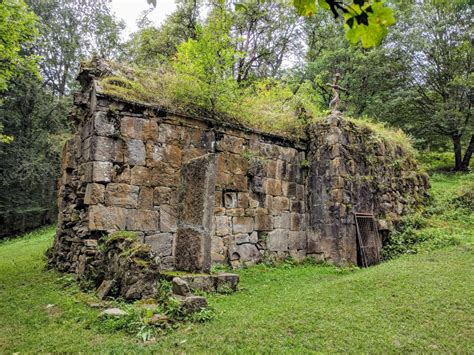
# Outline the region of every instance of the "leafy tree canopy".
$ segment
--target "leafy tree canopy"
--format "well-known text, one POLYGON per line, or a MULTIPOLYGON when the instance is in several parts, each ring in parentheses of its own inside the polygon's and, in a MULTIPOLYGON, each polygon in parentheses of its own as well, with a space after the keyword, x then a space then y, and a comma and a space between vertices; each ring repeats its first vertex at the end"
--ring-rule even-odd
MULTIPOLYGON (((391 8, 384 6, 385 0, 354 0, 350 1, 328 0, 293 0, 293 4, 298 13, 303 16, 312 16, 316 14, 319 9, 330 11, 336 19, 342 18, 346 32, 346 37, 351 43, 355 44, 359 42, 366 48, 378 45, 387 34, 388 32, 387 28, 395 24, 395 19, 391 8)), ((237 10, 246 10, 252 5, 253 1, 233 1, 237 10)), ((156 7, 157 0, 147 0, 148 3, 156 7)), ((260 0, 261 7, 266 2, 271 1, 260 0)), ((226 0, 220 0, 223 4, 226 0)))
POLYGON ((28 8, 23 0, 4 0, 0 2, 0 91, 4 91, 8 85, 8 81, 19 72, 21 66, 27 68, 32 72, 37 73, 36 58, 34 55, 25 55, 23 51, 24 47, 32 43, 38 33, 36 26, 36 16, 28 8))

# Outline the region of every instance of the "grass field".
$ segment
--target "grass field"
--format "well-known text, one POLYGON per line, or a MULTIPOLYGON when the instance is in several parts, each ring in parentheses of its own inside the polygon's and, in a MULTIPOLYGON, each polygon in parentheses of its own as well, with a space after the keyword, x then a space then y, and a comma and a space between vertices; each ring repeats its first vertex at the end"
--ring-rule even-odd
POLYGON ((154 342, 144 344, 138 339, 120 332, 109 332, 101 328, 96 321, 99 310, 89 307, 86 301, 93 301, 93 295, 80 292, 70 277, 44 270, 44 251, 51 245, 54 228, 41 229, 24 237, 0 243, 0 353, 27 352, 120 352, 143 351, 193 353, 225 352, 229 353, 282 352, 304 353, 309 352, 441 352, 474 353, 474 259, 472 244, 474 224, 472 211, 453 209, 450 200, 464 188, 472 183, 473 175, 435 175, 432 180, 435 203, 424 227, 425 233, 451 233, 461 240, 459 245, 402 256, 368 269, 341 269, 329 266, 306 265, 296 266, 286 264, 276 267, 260 265, 239 271, 242 279, 240 292, 226 296, 210 296, 209 301, 217 315, 215 319, 204 324, 184 323, 174 332, 160 337, 154 342))

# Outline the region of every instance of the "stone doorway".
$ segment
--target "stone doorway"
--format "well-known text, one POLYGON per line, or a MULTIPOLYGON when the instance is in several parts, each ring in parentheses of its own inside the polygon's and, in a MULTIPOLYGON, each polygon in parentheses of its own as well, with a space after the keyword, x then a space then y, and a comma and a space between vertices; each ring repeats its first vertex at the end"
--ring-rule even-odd
POLYGON ((357 246, 357 262, 358 266, 363 267, 379 264, 381 261, 381 254, 382 242, 380 234, 378 233, 377 224, 373 214, 369 213, 355 213, 356 234, 357 246))

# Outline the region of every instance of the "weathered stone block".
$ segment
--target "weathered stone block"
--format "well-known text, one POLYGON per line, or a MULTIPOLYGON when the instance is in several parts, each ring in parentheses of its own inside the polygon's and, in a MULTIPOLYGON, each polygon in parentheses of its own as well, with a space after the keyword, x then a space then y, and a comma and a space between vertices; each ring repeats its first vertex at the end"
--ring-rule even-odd
POLYGON ((191 295, 191 292, 188 283, 182 279, 178 277, 174 277, 172 281, 172 290, 173 294, 183 296, 187 296, 191 295))
POLYGON ((237 207, 241 208, 245 208, 244 209, 249 207, 249 193, 245 192, 239 192, 237 198, 237 207))
POLYGON ((214 205, 216 208, 223 207, 223 192, 219 190, 217 191, 215 191, 215 203, 214 205))
POLYGON ((80 170, 79 172, 84 182, 102 182, 107 183, 111 181, 112 177, 112 172, 113 164, 110 162, 88 162, 80 166, 80 170))
POLYGON ((303 201, 293 200, 292 202, 291 200, 291 205, 290 210, 291 212, 300 213, 304 213, 305 211, 305 205, 303 201))
POLYGON ((112 182, 117 183, 125 183, 130 184, 131 180, 131 170, 129 166, 127 165, 122 166, 116 165, 114 165, 112 173, 112 182))
POLYGON ((228 273, 218 273, 220 274, 213 275, 215 286, 216 292, 221 293, 226 293, 230 290, 234 292, 237 291, 237 287, 240 281, 240 279, 239 275, 228 273))
POLYGON ((194 159, 184 164, 181 170, 181 182, 179 187, 178 222, 178 231, 176 241, 176 266, 178 270, 193 271, 200 271, 209 272, 211 265, 211 232, 213 220, 213 212, 215 199, 214 195, 216 180, 216 158, 214 154, 207 154, 207 155, 194 159))
POLYGON ((189 228, 180 227, 177 232, 175 252, 176 262, 176 269, 181 270, 195 272, 201 271, 208 272, 211 267, 211 244, 209 232, 204 232, 189 228))
POLYGON ((242 138, 235 137, 230 135, 224 134, 222 138, 216 142, 216 150, 221 151, 226 151, 238 154, 242 154, 244 152, 245 148, 245 140, 242 138))
POLYGON ((156 180, 153 175, 150 169, 146 167, 140 166, 134 166, 131 170, 131 184, 139 186, 153 186, 156 184, 156 180))
POLYGON ((237 244, 233 244, 229 246, 229 255, 232 265, 238 266, 242 263, 255 263, 260 261, 261 257, 260 253, 257 248, 254 244, 247 243, 238 245, 237 244))
POLYGON ((104 280, 96 291, 96 294, 99 299, 103 300, 109 293, 112 288, 115 284, 115 280, 104 280))
POLYGON ((218 236, 222 236, 230 234, 230 221, 229 217, 225 216, 216 216, 215 219, 215 234, 218 236))
POLYGON ((153 199, 154 201, 154 189, 149 187, 142 186, 140 189, 138 199, 138 208, 141 209, 153 210, 154 208, 153 199))
POLYGON ((149 140, 146 145, 146 154, 147 166, 154 167, 160 167, 164 163, 165 163, 174 168, 181 167, 183 154, 182 150, 179 146, 170 144, 158 143, 154 144, 156 142, 149 140))
POLYGON ((266 164, 265 168, 266 176, 266 177, 270 178, 275 179, 277 174, 277 161, 273 160, 269 160, 266 164))
POLYGON ((271 159, 277 159, 280 153, 279 150, 278 146, 271 144, 265 143, 261 143, 260 146, 260 153, 264 156, 271 159))
POLYGON ((62 150, 61 157, 61 167, 62 171, 66 170, 67 169, 75 169, 77 165, 76 162, 75 155, 77 148, 78 150, 78 145, 80 145, 80 137, 77 133, 75 136, 67 141, 66 142, 62 150))
POLYGON ((291 184, 287 181, 283 181, 283 179, 281 182, 282 186, 282 192, 283 196, 288 197, 289 197, 289 186, 291 184))
POLYGON ((145 165, 146 152, 145 145, 141 140, 131 139, 126 142, 127 151, 126 149, 125 162, 126 163, 132 166, 136 166, 140 165, 141 166, 145 165))
POLYGON ((94 205, 89 208, 88 215, 88 228, 92 231, 122 230, 124 230, 126 226, 127 211, 125 208, 115 207, 106 207, 102 205, 94 205))
POLYGON ((288 187, 287 196, 291 198, 292 198, 296 197, 297 191, 297 184, 294 182, 290 182, 288 183, 288 187))
POLYGON ((120 127, 120 131, 122 136, 127 138, 139 140, 143 140, 144 136, 144 129, 146 121, 145 119, 136 117, 126 117, 121 117, 120 127))
POLYGON ((176 232, 177 228, 177 215, 176 208, 170 205, 161 205, 160 208, 160 231, 165 232, 176 232))
POLYGON ((304 214, 295 213, 291 213, 291 222, 290 229, 293 231, 297 231, 304 230, 305 228, 305 223, 304 214))
POLYGON ((287 164, 285 161, 279 159, 279 160, 276 161, 277 164, 275 178, 280 180, 283 179, 286 174, 287 164))
POLYGON ((208 305, 207 300, 205 297, 192 295, 185 298, 181 307, 187 313, 193 313, 201 310, 207 308, 208 305))
POLYGON ((257 214, 255 217, 255 230, 258 231, 271 231, 273 228, 273 224, 272 217, 269 215, 257 214))
POLYGON ((290 207, 290 202, 288 198, 286 197, 281 196, 277 196, 273 198, 272 207, 272 214, 276 215, 280 214, 284 211, 288 211, 290 207))
POLYGON ((86 189, 86 194, 85 192, 84 202, 86 205, 90 205, 103 204, 104 200, 105 186, 101 184, 93 183, 88 183, 86 189))
POLYGON ((286 162, 291 162, 295 159, 297 152, 294 148, 288 147, 279 147, 280 154, 279 155, 279 159, 281 159, 286 162))
POLYGON ((213 263, 218 262, 216 263, 221 263, 225 262, 226 258, 225 256, 226 250, 224 244, 224 238, 213 236, 211 242, 211 260, 213 263))
POLYGON ((219 171, 217 174, 217 180, 216 182, 218 187, 224 190, 241 191, 248 191, 248 181, 246 176, 242 175, 231 175, 231 174, 219 171))
POLYGON ((234 234, 241 233, 251 233, 254 229, 254 218, 252 217, 232 217, 232 223, 233 227, 232 229, 234 234))
POLYGON ((180 171, 165 163, 161 163, 160 166, 153 167, 151 170, 151 174, 153 181, 154 186, 158 186, 177 187, 179 184, 179 172, 180 171))
POLYGON ((229 174, 242 175, 247 173, 248 167, 248 162, 246 158, 241 155, 229 153, 219 153, 217 160, 217 170, 220 172, 224 172, 229 174))
POLYGON ((226 214, 226 209, 223 207, 215 207, 214 210, 214 215, 217 216, 222 216, 226 214))
POLYGON ((94 114, 93 122, 94 132, 96 135, 109 137, 113 136, 117 134, 117 130, 115 126, 115 124, 110 117, 108 117, 106 112, 100 111, 94 114))
POLYGON ((150 246, 152 250, 160 256, 169 256, 172 254, 173 238, 173 233, 159 233, 154 235, 145 236, 145 243, 150 246))
POLYGON ((159 130, 158 125, 157 118, 152 117, 152 118, 145 120, 144 126, 143 129, 143 138, 145 141, 149 140, 153 140, 157 138, 159 135, 159 130))
POLYGON ((131 208, 136 208, 138 204, 139 187, 131 185, 126 184, 112 183, 108 183, 105 193, 105 203, 110 206, 115 206, 131 208))
POLYGON ((193 226, 210 231, 212 224, 216 175, 215 154, 208 154, 202 157, 194 159, 184 164, 181 170, 181 183, 179 189, 179 198, 178 211, 179 225, 188 226, 193 226))
POLYGON ((258 232, 255 231, 251 233, 249 237, 250 243, 255 244, 258 242, 258 232))
POLYGON ((266 178, 268 179, 265 179, 263 184, 265 193, 266 193, 273 196, 279 196, 283 195, 282 187, 281 185, 281 181, 279 180, 274 179, 270 178, 266 178))
POLYGON ((306 232, 304 231, 290 231, 289 234, 289 249, 292 250, 306 250, 307 245, 307 241, 306 232))
POLYGON ((278 229, 276 229, 268 233, 267 238, 267 247, 269 251, 277 251, 275 252, 282 251, 286 251, 288 250, 289 242, 289 234, 288 230, 278 229))
POLYGON ((234 240, 237 245, 245 244, 246 243, 250 243, 250 238, 249 234, 238 234, 234 236, 234 240))
POLYGON ((261 207, 267 208, 265 209, 272 210, 273 208, 273 196, 269 195, 265 195, 265 198, 263 202, 263 206, 261 207))
POLYGON ((175 125, 167 124, 163 123, 159 125, 159 132, 157 142, 164 143, 170 143, 177 144, 184 139, 184 133, 183 128, 175 125))
POLYGON ((160 215, 158 211, 142 210, 131 209, 127 211, 126 229, 129 230, 148 232, 153 231, 158 231, 159 227, 160 215))
POLYGON ((84 143, 82 147, 83 151, 83 159, 86 161, 110 161, 114 160, 115 148, 114 139, 106 137, 96 136, 92 136, 84 141, 84 143))
POLYGON ((160 186, 161 187, 156 187, 154 190, 154 205, 158 205, 167 204, 176 205, 177 202, 176 193, 172 188, 168 187, 160 186))
POLYGON ((229 216, 233 216, 240 217, 245 215, 245 210, 242 208, 235 208, 231 209, 227 209, 226 211, 226 214, 229 216))

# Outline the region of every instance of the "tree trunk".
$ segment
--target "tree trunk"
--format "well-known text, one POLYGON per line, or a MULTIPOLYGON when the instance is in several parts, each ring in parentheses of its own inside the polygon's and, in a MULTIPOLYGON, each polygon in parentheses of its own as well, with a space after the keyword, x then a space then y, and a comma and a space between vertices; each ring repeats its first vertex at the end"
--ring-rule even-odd
POLYGON ((463 171, 467 171, 469 168, 470 158, 471 160, 472 155, 474 152, 474 135, 472 135, 470 141, 469 145, 464 155, 463 162, 462 160, 461 170, 463 171))
POLYGON ((451 136, 453 143, 454 150, 455 156, 455 165, 454 170, 457 171, 461 171, 462 165, 462 156, 461 139, 461 135, 455 134, 451 136))

